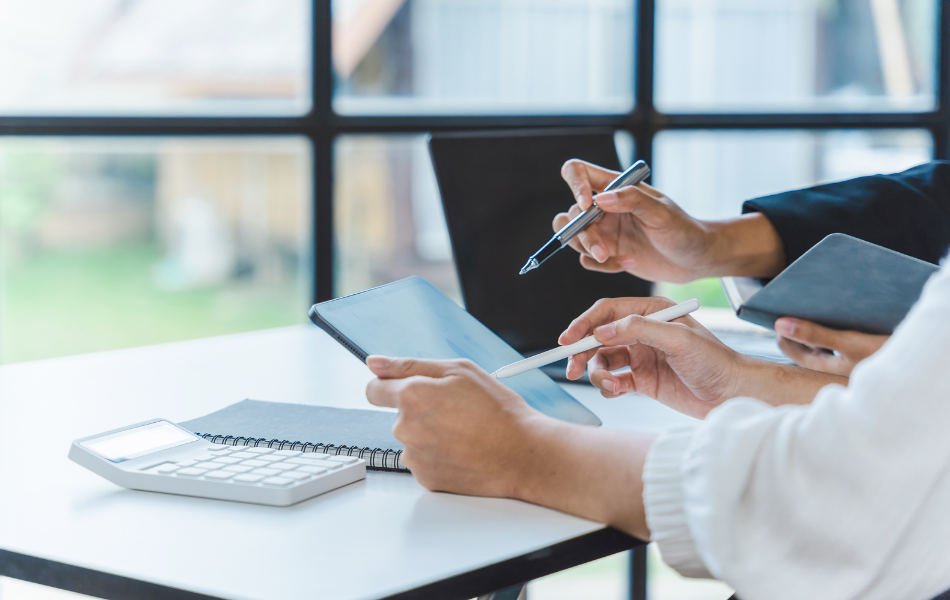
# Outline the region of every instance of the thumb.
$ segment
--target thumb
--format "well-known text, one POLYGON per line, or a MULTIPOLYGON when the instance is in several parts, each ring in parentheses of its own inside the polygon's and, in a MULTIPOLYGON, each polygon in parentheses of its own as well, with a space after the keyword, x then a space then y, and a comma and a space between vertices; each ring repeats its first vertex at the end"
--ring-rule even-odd
POLYGON ((448 361, 412 358, 395 358, 377 355, 367 356, 366 364, 379 379, 401 379, 414 376, 420 376, 438 378, 445 376, 449 366, 448 361))

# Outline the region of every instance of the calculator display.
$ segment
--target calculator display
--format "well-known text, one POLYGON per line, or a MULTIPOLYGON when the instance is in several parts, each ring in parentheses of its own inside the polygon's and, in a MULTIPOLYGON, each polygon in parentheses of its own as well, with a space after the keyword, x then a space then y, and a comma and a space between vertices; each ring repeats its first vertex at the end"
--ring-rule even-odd
POLYGON ((194 441, 197 437, 165 421, 159 421, 80 443, 88 449, 111 461, 121 461, 194 441))

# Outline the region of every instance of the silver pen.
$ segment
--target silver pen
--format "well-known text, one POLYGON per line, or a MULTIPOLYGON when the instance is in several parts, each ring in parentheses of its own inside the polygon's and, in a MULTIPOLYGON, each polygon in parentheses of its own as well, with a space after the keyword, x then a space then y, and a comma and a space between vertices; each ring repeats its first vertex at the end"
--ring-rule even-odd
MULTIPOLYGON (((581 213, 562 228, 543 246, 532 256, 520 271, 520 276, 539 267, 542 263, 568 244, 571 239, 602 216, 604 212, 596 204, 596 199, 591 208, 581 213)), ((604 188, 603 192, 623 187, 637 185, 650 175, 650 168, 643 160, 639 160, 612 181, 604 188)))

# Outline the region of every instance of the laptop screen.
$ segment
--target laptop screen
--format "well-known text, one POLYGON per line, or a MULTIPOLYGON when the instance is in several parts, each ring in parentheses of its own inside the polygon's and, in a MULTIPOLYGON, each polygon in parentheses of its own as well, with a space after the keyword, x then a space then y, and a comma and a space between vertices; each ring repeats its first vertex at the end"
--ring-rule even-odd
POLYGON ((534 271, 520 277, 519 269, 553 234, 551 223, 556 213, 568 210, 575 200, 559 172, 564 162, 575 157, 616 170, 620 168, 612 131, 589 132, 516 132, 465 134, 434 134, 430 140, 430 150, 441 196, 466 309, 521 353, 541 351, 557 345, 557 338, 570 322, 600 298, 650 295, 650 284, 627 274, 605 274, 583 270, 574 249, 565 248, 534 271))

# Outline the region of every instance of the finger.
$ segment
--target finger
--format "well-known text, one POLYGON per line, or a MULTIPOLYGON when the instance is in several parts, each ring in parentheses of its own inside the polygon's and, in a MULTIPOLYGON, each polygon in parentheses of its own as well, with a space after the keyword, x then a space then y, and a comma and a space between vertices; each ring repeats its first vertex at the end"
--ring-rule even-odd
POLYGON ((616 321, 601 325, 594 330, 594 334, 597 338, 605 346, 629 345, 639 343, 647 345, 660 350, 668 354, 677 354, 682 352, 696 336, 696 332, 684 323, 690 321, 689 317, 682 317, 670 322, 658 322, 640 315, 631 315, 616 321))
POLYGON ((588 254, 594 258, 599 263, 603 263, 609 259, 610 255, 606 245, 602 240, 602 238, 596 227, 588 227, 576 235, 574 239, 577 239, 588 254))
MULTIPOLYGON (((559 231, 581 212, 577 205, 573 205, 567 213, 558 213, 552 223, 552 227, 555 232, 559 231)), ((587 250, 581 242, 578 236, 574 236, 568 243, 573 249, 583 255, 588 255, 587 250)))
POLYGON ((630 372, 616 373, 611 372, 629 365, 629 355, 624 348, 610 348, 599 351, 589 364, 590 371, 589 376, 591 383, 601 390, 605 396, 614 397, 627 393, 633 389, 632 376, 630 372))
POLYGON ((585 372, 588 364, 597 354, 599 347, 573 355, 568 358, 567 368, 566 372, 568 379, 575 380, 581 377, 585 372))
POLYGON ((377 355, 367 356, 366 364, 375 375, 381 379, 401 379, 414 376, 421 376, 437 378, 444 377, 457 361, 420 359, 416 358, 394 358, 377 355))
POLYGON ((846 374, 850 371, 846 359, 831 353, 811 348, 801 343, 780 337, 778 344, 783 353, 800 366, 810 369, 835 374, 846 374))
POLYGON ((604 273, 619 273, 625 270, 620 260, 615 257, 611 257, 601 264, 586 253, 582 253, 580 257, 580 264, 587 270, 604 273))
POLYGON ((376 378, 368 383, 366 389, 366 396, 368 401, 375 406, 394 408, 398 408, 398 402, 402 380, 383 380, 376 378))
POLYGON ((561 169, 562 178, 568 183, 578 205, 584 210, 589 209, 593 201, 592 195, 595 190, 601 190, 614 178, 619 174, 617 173, 578 159, 571 159, 564 163, 561 169))
POLYGON ((636 186, 628 186, 600 194, 596 198, 597 205, 605 212, 612 213, 631 213, 643 221, 651 222, 670 213, 671 206, 659 198, 653 196, 636 186))
POLYGON ((805 320, 784 317, 776 320, 774 327, 781 336, 810 346, 842 351, 845 342, 844 337, 845 332, 830 329, 805 320))
POLYGON ((631 366, 629 348, 624 346, 619 347, 602 347, 595 349, 594 354, 590 359, 589 366, 592 370, 598 370, 615 371, 626 367, 631 366))
POLYGON ((591 334, 595 327, 613 322, 619 319, 632 314, 641 315, 649 314, 674 305, 674 302, 666 298, 656 296, 651 297, 611 298, 599 300, 571 322, 564 332, 559 336, 558 343, 562 345, 573 343, 591 334))

